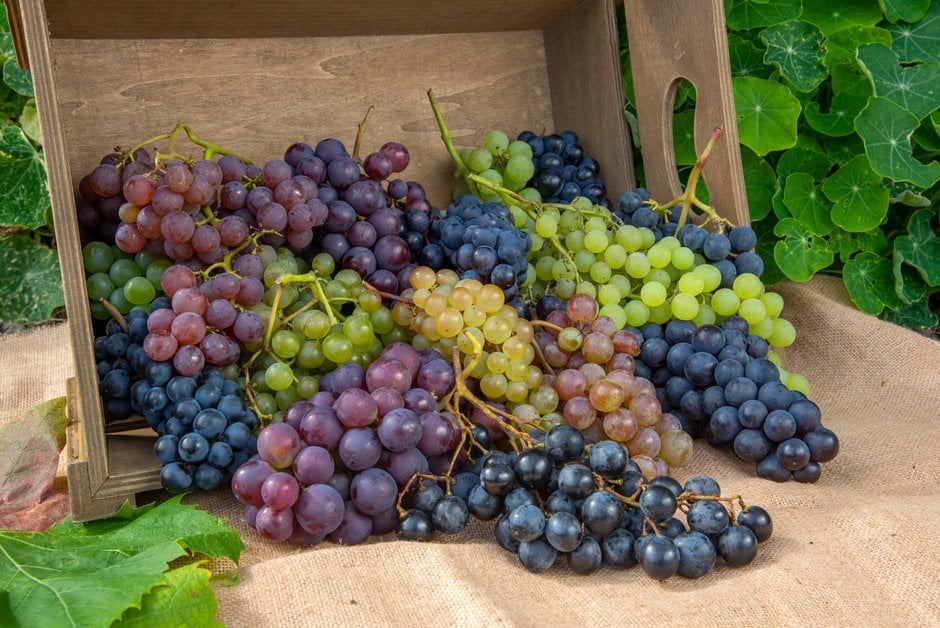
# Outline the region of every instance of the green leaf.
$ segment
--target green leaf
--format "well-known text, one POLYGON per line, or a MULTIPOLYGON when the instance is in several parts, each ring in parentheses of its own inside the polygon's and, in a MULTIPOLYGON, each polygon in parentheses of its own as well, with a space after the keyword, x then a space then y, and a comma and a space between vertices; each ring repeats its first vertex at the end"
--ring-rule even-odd
POLYGON ((890 194, 889 203, 900 203, 911 207, 918 208, 929 207, 931 204, 930 199, 920 193, 921 189, 907 182, 902 182, 886 181, 886 186, 890 194))
POLYGON ((630 133, 634 147, 639 150, 641 147, 638 121, 635 112, 625 107, 625 116, 629 127, 630 133))
POLYGON ((839 137, 824 137, 824 146, 826 154, 836 163, 841 165, 850 161, 860 154, 864 152, 864 146, 859 137, 855 134, 839 137))
POLYGON ((768 286, 787 278, 778 266, 774 257, 774 247, 778 240, 774 234, 773 230, 777 222, 772 216, 752 223, 752 226, 757 234, 758 240, 756 251, 764 261, 765 267, 764 272, 761 276, 763 283, 768 286))
POLYGON ((892 49, 898 54, 902 62, 909 63, 920 61, 940 61, 940 2, 933 1, 924 15, 917 21, 899 22, 888 27, 893 37, 892 49))
POLYGON ((891 47, 892 39, 890 31, 882 28, 867 26, 850 26, 828 35, 825 42, 826 52, 826 65, 831 69, 843 64, 855 65, 857 48, 864 44, 881 44, 887 47, 891 47))
POLYGON ((35 323, 47 320, 55 309, 64 306, 64 299, 58 257, 50 248, 37 242, 25 234, 15 234, 0 239, 0 321, 15 324, 35 323))
POLYGON ((834 254, 838 256, 839 260, 844 263, 848 261, 854 254, 860 250, 860 246, 856 234, 850 233, 836 226, 827 237, 827 245, 834 254))
POLYGON ((824 182, 822 187, 825 194, 833 204, 831 215, 833 222, 847 231, 854 232, 868 231, 880 225, 887 213, 889 195, 879 176, 873 172, 865 155, 860 155, 844 165, 824 182))
POLYGON ((763 59, 764 51, 749 40, 739 36, 734 33, 728 34, 729 57, 732 77, 745 76, 750 76, 767 79, 772 73, 772 69, 764 64, 763 59))
POLYGON ((879 4, 888 20, 893 23, 899 20, 904 20, 908 22, 915 22, 921 19, 929 7, 931 0, 879 0, 879 4))
POLYGON ((804 109, 804 115, 809 126, 816 131, 825 135, 835 137, 850 135, 855 132, 853 123, 855 119, 867 104, 871 90, 867 85, 862 84, 864 93, 860 94, 847 91, 841 91, 835 94, 830 105, 828 113, 823 113, 818 102, 814 101, 807 103, 804 109))
POLYGON ((45 224, 45 217, 50 204, 44 160, 17 125, 0 127, 0 226, 34 229, 45 224))
POLYGON ((800 103, 785 86, 772 81, 751 77, 739 77, 732 80, 740 141, 760 155, 764 155, 771 151, 785 149, 793 146, 797 139, 797 122, 800 112, 800 103))
POLYGON ((894 102, 881 97, 872 97, 867 106, 855 120, 855 127, 864 142, 866 151, 874 171, 881 175, 897 181, 908 181, 922 188, 929 188, 940 179, 940 163, 934 162, 925 164, 912 157, 911 136, 919 123, 917 118, 894 102))
POLYGON ((765 63, 775 65, 784 77, 794 85, 800 92, 809 92, 820 84, 828 75, 828 71, 823 62, 825 55, 822 45, 823 34, 815 25, 799 20, 792 20, 760 31, 760 38, 767 47, 764 57, 765 63))
POLYGON ((800 19, 815 25, 827 36, 841 29, 855 25, 871 26, 875 24, 881 19, 882 11, 875 0, 826 0, 825 2, 817 1, 807 1, 803 3, 803 9, 800 19))
POLYGON ((895 291, 892 266, 889 260, 881 258, 870 252, 862 252, 846 263, 843 270, 843 279, 850 297, 857 307, 864 312, 875 315, 879 314, 887 307, 896 308, 899 303, 898 296, 895 291))
POLYGON ((68 519, 43 533, 0 532, 0 579, 7 593, 6 599, 0 599, 0 625, 83 626, 109 625, 131 607, 139 607, 143 596, 165 581, 164 573, 169 562, 187 554, 187 550, 213 557, 225 556, 237 562, 243 546, 237 532, 225 526, 220 519, 188 505, 182 505, 178 496, 156 507, 132 508, 127 504, 111 519, 81 524, 68 519))
POLYGON ((873 86, 875 95, 891 100, 917 117, 918 121, 938 107, 938 83, 940 83, 940 62, 927 62, 907 67, 900 67, 898 55, 889 48, 878 44, 869 44, 858 47, 857 57, 873 86))
POLYGON ((893 261, 893 269, 895 281, 895 290, 901 302, 906 304, 910 304, 924 298, 926 295, 927 286, 923 279, 911 265, 904 264, 903 256, 894 256, 893 261))
POLYGON ((912 329, 931 329, 937 326, 938 322, 937 315, 931 311, 926 300, 921 300, 913 302, 909 305, 901 303, 896 309, 886 309, 883 315, 884 319, 895 324, 903 326, 912 329))
POLYGON ((758 27, 772 26, 799 17, 802 10, 802 0, 775 0, 771 2, 756 2, 752 0, 731 0, 731 5, 725 18, 729 28, 733 30, 745 30, 758 27))
POLYGON ((750 215, 752 221, 760 220, 772 210, 772 200, 776 187, 777 178, 772 167, 762 158, 746 147, 742 147, 741 154, 746 194, 750 215))
POLYGON ((40 145, 42 144, 42 137, 35 100, 30 98, 26 103, 17 121, 29 139, 40 145))
POLYGON ((931 224, 934 219, 933 212, 927 208, 914 212, 908 221, 908 235, 898 236, 894 242, 894 256, 896 263, 899 258, 903 261, 915 267, 930 287, 940 285, 940 238, 937 237, 935 229, 931 224))
POLYGON ((31 74, 28 70, 22 70, 15 59, 9 58, 3 64, 3 80, 8 86, 21 95, 32 97, 34 94, 33 84, 31 74))
POLYGON ((921 123, 912 135, 912 141, 915 147, 923 150, 929 153, 936 153, 940 152, 940 138, 934 129, 933 123, 928 115, 921 123))
POLYGON ((867 232, 854 234, 858 243, 859 249, 865 251, 869 251, 881 256, 887 253, 889 249, 887 237, 882 229, 877 228, 867 232))
POLYGON ((697 155, 694 143, 694 126, 695 110, 691 109, 673 115, 673 137, 676 163, 678 166, 693 165, 697 159, 697 155))
POLYGON ((798 172, 787 176, 784 191, 784 202, 792 216, 805 224, 814 235, 821 236, 828 234, 834 226, 830 217, 831 208, 819 186, 812 175, 802 172, 798 172))
POLYGON ((818 271, 830 265, 835 260, 832 251, 827 248, 825 240, 813 234, 809 226, 794 218, 786 218, 777 223, 774 229, 774 234, 783 238, 774 245, 773 256, 783 273, 791 280, 801 282, 807 281, 818 271))
POLYGON ((776 169, 778 177, 785 179, 791 174, 799 172, 811 175, 814 179, 821 180, 827 176, 833 165, 833 161, 820 151, 799 147, 795 147, 782 153, 777 163, 776 169))
POLYGON ((632 72, 632 64, 630 58, 629 51, 626 47, 621 50, 621 68, 626 102, 635 108, 635 95, 632 72))
POLYGON ((174 628, 180 626, 224 626, 216 618, 218 607, 214 593, 209 583, 211 572, 201 566, 204 562, 197 562, 167 571, 165 584, 155 588, 143 598, 140 609, 131 607, 121 618, 120 624, 121 628, 174 628))

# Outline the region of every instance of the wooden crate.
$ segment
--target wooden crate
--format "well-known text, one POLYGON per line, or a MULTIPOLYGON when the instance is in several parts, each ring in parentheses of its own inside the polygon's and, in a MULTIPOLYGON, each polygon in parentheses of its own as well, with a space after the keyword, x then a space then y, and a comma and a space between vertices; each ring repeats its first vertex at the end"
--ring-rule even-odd
MULTIPOLYGON (((376 105, 363 145, 369 148, 393 139, 407 144, 413 156, 407 177, 423 182, 433 203, 445 204, 453 184, 452 171, 424 92, 433 87, 458 145, 478 145, 488 129, 578 132, 587 153, 599 160, 612 199, 635 186, 620 69, 616 9, 614 0, 500 0, 364 2, 277 0, 127 2, 123 0, 6 0, 16 41, 32 69, 43 136, 76 372, 68 387, 69 417, 67 471, 74 518, 83 520, 106 516, 137 493, 159 487, 158 465, 152 454, 153 432, 138 430, 140 421, 106 427, 97 387, 92 324, 87 299, 74 197, 77 183, 108 151, 169 130, 185 120, 201 135, 258 161, 278 157, 290 143, 335 136, 349 143, 368 105, 376 105)), ((745 223, 747 214, 731 97, 722 0, 627 0, 626 10, 647 176, 656 199, 679 194, 671 136, 671 111, 676 85, 685 77, 698 87, 697 141, 702 148, 716 125, 725 125, 726 133, 705 174, 715 205, 734 209, 726 216, 745 223)))

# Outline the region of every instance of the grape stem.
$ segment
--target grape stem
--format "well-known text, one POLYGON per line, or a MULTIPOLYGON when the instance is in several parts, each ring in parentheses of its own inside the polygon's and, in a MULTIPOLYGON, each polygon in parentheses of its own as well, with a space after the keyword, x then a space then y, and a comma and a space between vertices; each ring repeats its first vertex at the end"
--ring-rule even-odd
POLYGON ((530 320, 530 324, 537 326, 541 326, 560 332, 564 331, 564 328, 552 323, 538 319, 530 320))
POLYGON ((176 142, 181 132, 185 132, 190 141, 204 149, 203 159, 207 160, 212 158, 215 154, 234 156, 246 164, 251 164, 251 161, 236 153, 220 146, 202 139, 197 136, 188 124, 180 122, 174 128, 171 132, 160 134, 145 140, 135 145, 126 151, 129 159, 133 160, 133 155, 137 150, 164 140, 168 142, 168 147, 172 152, 176 142))
POLYGON ((125 333, 128 331, 128 325, 125 318, 118 309, 105 298, 100 298, 99 302, 106 311, 119 325, 125 333))
POLYGON ((385 299, 389 299, 397 301, 409 306, 410 307, 414 305, 413 301, 410 299, 382 291, 377 288, 368 282, 363 280, 362 283, 363 287, 375 293, 385 299))
POLYGON ((374 105, 371 104, 358 126, 354 142, 354 146, 352 156, 353 159, 361 164, 359 156, 361 141, 364 135, 365 130, 370 117, 374 109, 374 105))
POLYGON ((471 174, 469 170, 456 149, 448 128, 444 120, 438 103, 433 93, 433 89, 429 89, 427 94, 441 134, 441 138, 446 148, 454 163, 459 175, 465 179, 471 174))
POLYGON ((544 368, 547 369, 550 374, 554 376, 556 374, 552 366, 549 364, 537 342, 533 339, 531 343, 537 356, 538 356, 544 368))
POLYGON ((449 481, 448 477, 422 473, 414 473, 408 481, 399 493, 399 494, 396 504, 396 508, 402 518, 408 513, 401 505, 402 500, 411 488, 415 481, 421 479, 428 479, 434 481, 449 481))
POLYGON ((211 265, 201 272, 204 277, 208 277, 212 271, 220 269, 220 268, 237 276, 232 269, 231 262, 234 257, 243 251, 250 245, 255 244, 255 240, 263 234, 262 231, 251 236, 236 248, 228 251, 222 261, 211 265))

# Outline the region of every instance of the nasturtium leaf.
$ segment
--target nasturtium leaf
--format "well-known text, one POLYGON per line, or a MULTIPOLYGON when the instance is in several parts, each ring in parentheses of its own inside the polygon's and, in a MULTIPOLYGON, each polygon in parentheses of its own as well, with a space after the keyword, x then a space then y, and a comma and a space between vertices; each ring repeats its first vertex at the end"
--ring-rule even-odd
POLYGON ((132 508, 127 504, 111 519, 80 524, 67 519, 42 533, 0 531, 0 578, 7 595, 0 599, 0 625, 74 626, 109 625, 131 607, 139 607, 143 596, 165 581, 164 573, 169 562, 187 554, 187 550, 211 557, 227 557, 237 562, 243 546, 237 532, 225 526, 220 519, 181 502, 177 496, 156 507, 132 508))
POLYGON ((731 0, 731 5, 727 12, 726 20, 729 27, 733 30, 745 30, 753 28, 771 26, 799 17, 802 11, 802 0, 775 0, 771 2, 756 2, 752 0, 731 0))
POLYGON ((167 571, 165 584, 159 585, 144 597, 139 608, 132 607, 121 617, 120 626, 124 628, 175 628, 181 626, 224 626, 216 618, 218 607, 215 595, 209 583, 211 572, 203 567, 201 561, 167 571))
POLYGON ((752 222, 752 227, 755 231, 758 237, 758 242, 755 250, 761 257, 765 264, 764 272, 761 276, 762 281, 768 286, 776 283, 786 278, 774 259, 774 247, 778 240, 773 232, 774 227, 777 221, 772 218, 752 222))
POLYGON ((940 180, 940 164, 935 161, 925 165, 912 156, 911 136, 919 123, 917 118, 894 102, 881 97, 873 97, 855 120, 855 127, 864 144, 873 170, 881 175, 897 181, 908 181, 922 188, 928 188, 940 180))
POLYGON ((929 118, 924 119, 912 135, 912 144, 917 148, 922 149, 930 153, 935 153, 940 152, 940 137, 938 137, 929 118))
POLYGON ((907 182, 902 182, 886 181, 886 186, 889 192, 890 197, 889 199, 890 203, 900 203, 911 207, 918 208, 929 207, 931 204, 930 199, 923 195, 921 189, 907 182))
POLYGON ((688 80, 682 80, 676 88, 675 101, 675 109, 678 109, 687 104, 694 105, 696 98, 696 91, 693 85, 688 80))
POLYGON ((930 114, 929 119, 935 133, 940 137, 940 108, 930 114))
POLYGON ((848 292, 851 299, 860 310, 866 313, 874 315, 880 314, 885 307, 896 308, 900 302, 894 288, 894 282, 892 266, 889 260, 881 258, 870 252, 862 252, 846 263, 843 270, 843 279, 848 292))
POLYGON ((856 51, 859 46, 865 44, 881 44, 889 48, 892 43, 891 32, 885 29, 871 26, 849 26, 828 35, 825 42, 826 53, 825 64, 831 69, 843 64, 856 64, 856 51))
POLYGON ((799 282, 806 282, 818 271, 830 265, 834 260, 833 252, 828 248, 824 239, 814 235, 808 225, 794 218, 786 218, 779 221, 774 228, 774 234, 782 238, 774 246, 773 257, 783 273, 791 280, 799 282))
POLYGON ((888 321, 911 329, 931 329, 937 326, 938 322, 937 315, 932 312, 929 307, 926 299, 922 299, 909 304, 900 303, 896 309, 886 309, 883 314, 883 318, 888 321))
POLYGON ((69 501, 68 496, 55 490, 53 483, 58 466, 59 454, 65 442, 65 433, 68 422, 65 410, 65 398, 61 397, 40 404, 32 408, 23 416, 0 429, 0 529, 35 531, 41 531, 64 518, 69 512, 69 501))
POLYGON ((855 134, 838 137, 824 137, 823 143, 826 155, 837 164, 842 165, 850 161, 860 155, 864 154, 864 146, 859 137, 855 134))
POLYGON ((908 233, 897 237, 894 242, 894 254, 896 259, 900 256, 904 261, 917 269, 929 286, 940 286, 940 240, 937 236, 933 224, 935 218, 932 211, 928 209, 923 209, 915 212, 910 218, 908 224, 908 233))
POLYGON ((854 234, 858 244, 859 250, 868 251, 872 252, 880 256, 886 254, 889 248, 887 237, 882 229, 877 228, 867 232, 854 234))
POLYGON ((752 221, 760 220, 772 210, 772 201, 776 186, 776 176, 772 167, 762 158, 746 147, 742 147, 741 156, 745 182, 745 187, 750 216, 752 221))
POLYGON ((8 125, 0 127, 0 226, 34 229, 45 224, 45 216, 50 204, 44 160, 17 125, 8 125))
POLYGON ((732 77, 745 76, 751 76, 761 78, 769 78, 772 72, 771 68, 764 64, 763 59, 764 51, 749 40, 730 32, 728 36, 729 58, 732 77))
POLYGON ((782 153, 777 163, 776 170, 778 177, 785 178, 796 172, 810 174, 814 179, 821 180, 827 176, 833 165, 833 161, 820 151, 797 146, 782 153))
POLYGON ((923 279, 914 268, 909 265, 904 263, 904 257, 896 254, 893 258, 893 267, 895 282, 895 290, 901 302, 906 304, 910 304, 924 298, 926 294, 927 287, 923 279))
POLYGON ((828 248, 844 263, 848 261, 854 254, 860 250, 860 246, 856 234, 850 233, 836 226, 828 235, 826 240, 828 248))
POLYGON ((824 34, 814 25, 801 20, 792 20, 760 31, 760 38, 767 47, 764 57, 765 63, 772 64, 778 68, 781 74, 801 92, 809 92, 820 84, 828 75, 828 71, 823 62, 825 52, 822 45, 824 34))
POLYGON ((796 127, 800 112, 800 103, 784 85, 773 81, 751 77, 741 77, 732 79, 739 136, 741 142, 752 149, 759 155, 764 155, 771 151, 785 149, 793 146, 797 139, 796 127))
POLYGON ((773 212, 775 216, 779 219, 790 217, 791 215, 784 201, 785 183, 787 182, 784 180, 778 180, 778 184, 772 200, 773 212))
POLYGON ((65 305, 58 257, 54 251, 23 233, 0 238, 0 320, 12 324, 24 324, 48 320, 54 309, 65 305))
POLYGON ((868 94, 860 94, 843 91, 835 94, 833 98, 827 113, 822 112, 818 102, 814 101, 807 103, 804 108, 804 114, 807 122, 812 129, 825 135, 834 137, 850 135, 855 132, 853 124, 855 119, 868 103, 868 94))
POLYGON ((887 213, 889 195, 879 176, 873 172, 865 155, 860 155, 842 166, 823 183, 823 191, 833 203, 831 216, 834 223, 847 231, 854 232, 868 231, 880 225, 887 213))
POLYGON ((813 176, 803 172, 797 172, 787 177, 784 192, 784 202, 792 216, 806 224, 814 235, 823 236, 830 232, 834 226, 830 217, 830 205, 813 176))
POLYGON ((875 95, 891 100, 914 115, 919 120, 937 108, 940 101, 940 62, 926 62, 908 67, 900 67, 898 55, 889 48, 878 44, 867 44, 859 47, 857 53, 858 59, 873 85, 875 95))
MULTIPOLYGON (((920 61, 940 61, 940 2, 934 1, 921 18, 916 21, 902 22, 890 25, 888 29, 892 34, 893 39, 892 48, 899 56, 902 62, 909 63, 920 61)), ((906 0, 900 0, 897 4, 900 4, 906 0)))
POLYGON ((882 13, 876 0, 826 0, 825 2, 817 1, 808 1, 803 3, 803 9, 800 19, 815 25, 827 36, 841 29, 854 25, 870 26, 876 24, 881 18, 882 13))
POLYGON ((697 159, 697 155, 694 143, 694 127, 695 109, 691 109, 673 115, 673 137, 676 163, 678 166, 693 165, 697 159))
POLYGON ((814 135, 806 134, 798 135, 797 141, 792 148, 801 148, 818 152, 825 152, 823 147, 814 135))
POLYGON ((902 20, 909 22, 915 22, 921 19, 930 6, 931 0, 878 0, 887 20, 893 23, 902 20))

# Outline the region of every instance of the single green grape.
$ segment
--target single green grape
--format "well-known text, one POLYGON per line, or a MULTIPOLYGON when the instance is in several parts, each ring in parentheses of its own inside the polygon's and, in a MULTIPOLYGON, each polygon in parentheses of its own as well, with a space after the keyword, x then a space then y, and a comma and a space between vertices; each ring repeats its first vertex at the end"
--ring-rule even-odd
POLYGON ((708 264, 704 264, 694 268, 693 273, 694 273, 700 276, 704 283, 703 288, 703 292, 712 292, 720 286, 721 280, 721 273, 715 266, 708 264))
POLYGON ((321 276, 327 276, 331 275, 335 269, 335 261, 332 256, 326 253, 319 253, 313 258, 311 266, 316 273, 321 276))
MULTIPOLYGON (((766 318, 766 309, 763 303, 758 298, 744 298, 739 308, 738 314, 751 325, 757 325, 766 318)), ((770 331, 772 332, 773 328, 771 323, 770 331)))
POLYGON ((595 262, 596 259, 593 253, 586 250, 580 250, 575 253, 573 257, 575 266, 579 273, 587 273, 595 262))
POLYGON ((534 165, 531 156, 515 155, 508 160, 504 169, 504 178, 508 178, 514 181, 521 182, 520 188, 524 186, 534 174, 534 165))
POLYGON ((700 326, 715 324, 717 320, 717 316, 714 310, 707 304, 699 304, 698 312, 693 319, 693 321, 697 327, 702 327, 700 326))
POLYGON ((568 300, 574 295, 578 285, 572 279, 564 278, 557 282, 555 290, 555 294, 561 299, 568 300))
POLYGON ((599 316, 606 316, 613 320, 617 329, 621 329, 625 327, 627 323, 627 316, 625 310, 616 303, 603 304, 598 313, 599 316))
POLYGON ((594 230, 587 232, 584 238, 584 245, 587 250, 595 254, 603 252, 609 244, 609 240, 606 230, 594 230))
POLYGON ((282 412, 286 410, 289 406, 298 401, 300 401, 300 397, 295 387, 291 386, 284 390, 278 391, 275 394, 275 399, 278 409, 282 412))
POLYGON ((651 268, 649 260, 645 254, 638 252, 633 252, 628 257, 624 269, 630 277, 639 279, 644 277, 649 274, 651 268))
POLYGON ((302 399, 308 399, 319 392, 319 381, 317 377, 306 375, 299 378, 296 388, 298 396, 302 399))
POLYGON ((127 299, 124 293, 123 287, 117 287, 112 292, 108 300, 120 313, 125 314, 129 313, 133 306, 133 304, 129 301, 127 299))
POLYGON ((673 296, 671 303, 671 310, 673 315, 680 320, 693 320, 698 313, 699 309, 699 303, 695 297, 687 293, 679 292, 673 296))
POLYGON ((730 316, 736 313, 740 306, 740 300, 733 290, 726 288, 721 288, 712 295, 711 302, 711 307, 716 314, 720 316, 730 316))
POLYGON ((659 283, 655 282, 651 282, 644 285, 641 289, 640 296, 643 303, 652 308, 663 304, 666 300, 667 295, 666 288, 659 283))
POLYGON ((101 242, 91 242, 83 248, 83 259, 85 270, 89 273, 104 273, 108 271, 114 261, 114 254, 109 246, 101 242))
POLYGON ((773 330, 769 337, 767 338, 771 345, 778 347, 786 347, 791 345, 796 339, 796 331, 791 322, 785 319, 776 318, 772 320, 773 330))
POLYGON ((277 410, 277 404, 273 395, 267 392, 262 392, 254 394, 255 404, 263 415, 273 415, 277 410))
POLYGON ((294 376, 292 369, 287 365, 280 362, 276 362, 267 367, 264 373, 264 379, 265 383, 269 389, 275 392, 285 390, 293 384, 294 376))
POLYGON ((603 253, 604 262, 612 269, 622 269, 628 256, 626 249, 618 243, 613 243, 603 253))
POLYGON ((162 290, 161 285, 162 274, 172 265, 172 261, 165 259, 157 259, 152 262, 146 267, 145 274, 146 279, 152 284, 155 290, 162 290))
POLYGON ((271 348, 277 356, 283 359, 290 359, 296 356, 301 348, 301 340, 294 332, 287 330, 279 330, 271 337, 271 348))
POLYGON ((347 338, 356 346, 368 344, 370 345, 374 336, 374 331, 370 320, 366 314, 357 314, 348 317, 343 324, 343 331, 347 338))
POLYGON ((759 277, 750 273, 742 273, 735 278, 732 286, 735 293, 743 300, 759 297, 763 289, 763 285, 759 277))
POLYGON ((616 243, 623 247, 629 253, 637 252, 642 246, 643 242, 643 238, 638 228, 631 225, 626 225, 618 228, 615 234, 616 243))
POLYGON ((391 310, 383 306, 369 314, 369 320, 372 326, 374 334, 381 335, 391 332, 395 326, 395 322, 391 310))
MULTIPOLYGON (((606 228, 607 226, 604 220, 600 217, 594 216, 585 221, 584 228, 585 233, 588 233, 592 231, 599 231, 606 232, 606 228)), ((585 208, 590 210, 590 207, 585 208)), ((578 198, 584 198, 583 196, 578 198)))
POLYGON ((316 340, 306 340, 302 345, 297 355, 297 364, 301 367, 307 369, 315 369, 321 366, 326 361, 322 351, 320 342, 316 340))
POLYGON ((627 324, 636 327, 646 324, 650 319, 650 308, 639 300, 631 300, 624 306, 624 310, 627 324))
POLYGON ((333 363, 340 364, 349 360, 353 353, 353 343, 341 333, 331 332, 322 342, 322 350, 325 357, 333 363))
POLYGON ((625 298, 632 292, 632 287, 629 278, 621 274, 614 274, 611 278, 609 283, 617 288, 620 292, 621 299, 625 298))
POLYGON ((784 303, 783 297, 774 292, 765 292, 758 297, 764 304, 766 309, 767 315, 773 317, 777 317, 782 311, 784 303))
POLYGON ((464 161, 466 166, 473 172, 478 174, 491 168, 493 164, 493 154, 484 148, 475 148, 470 151, 464 161))
POLYGON ((596 287, 594 283, 587 281, 580 281, 576 286, 575 292, 578 294, 586 294, 592 297, 592 298, 596 298, 596 287))
POLYGON ((680 242, 677 237, 671 236, 663 236, 657 244, 665 248, 671 252, 677 250, 682 246, 680 242))
POLYGON ((122 286, 132 278, 141 276, 141 271, 135 262, 131 259, 118 259, 113 262, 108 272, 109 275, 116 286, 122 286))
POLYGON ((544 238, 549 238, 557 234, 558 224, 554 218, 543 214, 544 215, 539 216, 535 223, 536 234, 544 238))
POLYGON ((509 138, 504 132, 497 130, 493 130, 488 132, 484 140, 484 148, 496 157, 506 152, 509 146, 509 138))
POLYGON ((115 289, 114 283, 109 275, 103 272, 98 272, 88 277, 86 281, 86 286, 89 298, 96 302, 101 299, 109 299, 112 293, 115 289))
POLYGON ((679 291, 694 296, 701 294, 704 288, 705 283, 703 279, 700 275, 693 273, 686 273, 681 276, 677 286, 679 291))
POLYGON ((651 266, 658 269, 664 269, 670 264, 671 258, 671 250, 660 244, 656 244, 647 251, 647 257, 651 266))
POLYGON ((589 273, 593 281, 598 284, 606 284, 612 276, 612 270, 607 264, 602 261, 596 261, 590 268, 589 273))
POLYGON ((352 288, 357 286, 361 286, 362 279, 358 272, 349 268, 343 269, 336 273, 334 280, 344 283, 347 287, 352 288))
POLYGON ((511 157, 521 156, 526 158, 531 161, 533 155, 531 146, 527 142, 519 140, 511 141, 506 151, 511 157))
POLYGON ((652 268, 647 276, 643 279, 643 283, 655 282, 660 284, 667 288, 671 286, 672 282, 672 279, 667 270, 658 268, 652 268))
POLYGON ((538 259, 535 264, 535 273, 539 281, 546 282, 553 280, 552 269, 557 260, 549 256, 545 256, 538 259))
POLYGON ((152 283, 146 277, 132 277, 123 287, 123 293, 128 302, 134 305, 143 305, 148 304, 154 300, 155 294, 155 289, 152 283))
POLYGON ((692 250, 685 247, 680 247, 673 250, 671 254, 671 264, 678 270, 686 270, 692 267, 694 260, 694 254, 692 250))
POLYGON ((656 324, 663 324, 669 321, 673 316, 671 309, 671 303, 668 301, 660 305, 649 309, 649 321, 656 324))
POLYGON ((585 248, 584 242, 585 234, 581 231, 573 231, 565 236, 565 245, 571 252, 576 252, 585 248))

